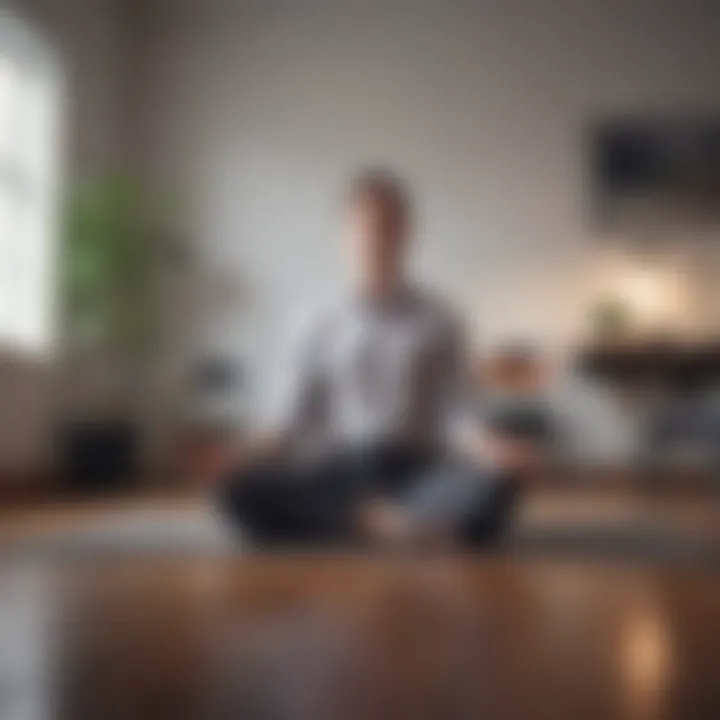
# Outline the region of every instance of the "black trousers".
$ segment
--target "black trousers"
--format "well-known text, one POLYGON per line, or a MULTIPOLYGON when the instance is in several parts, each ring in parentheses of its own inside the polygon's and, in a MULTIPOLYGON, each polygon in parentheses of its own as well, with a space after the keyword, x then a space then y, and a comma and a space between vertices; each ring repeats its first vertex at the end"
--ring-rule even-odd
POLYGON ((343 543, 353 540, 354 516, 359 504, 368 499, 380 497, 391 499, 418 516, 443 520, 454 528, 460 541, 469 546, 496 544, 507 532, 518 495, 519 485, 517 479, 434 453, 388 445, 340 451, 312 464, 260 463, 236 473, 221 483, 218 500, 223 514, 236 529, 248 534, 262 544, 343 543))

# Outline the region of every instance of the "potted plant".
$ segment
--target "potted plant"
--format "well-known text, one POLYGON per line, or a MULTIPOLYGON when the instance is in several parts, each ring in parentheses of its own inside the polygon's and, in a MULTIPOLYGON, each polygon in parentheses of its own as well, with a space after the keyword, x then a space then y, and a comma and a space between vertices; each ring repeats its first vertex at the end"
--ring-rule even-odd
POLYGON ((613 296, 607 296, 600 299, 591 307, 590 314, 591 324, 596 338, 603 343, 620 341, 624 339, 633 326, 633 315, 632 310, 627 302, 621 298, 613 296))
POLYGON ((67 376, 63 406, 64 417, 59 424, 59 455, 65 474, 84 489, 105 488, 123 483, 137 474, 142 454, 141 417, 147 366, 161 339, 161 299, 159 289, 163 271, 179 256, 177 243, 172 242, 161 206, 137 181, 122 175, 108 175, 78 184, 69 195, 64 211, 59 281, 61 334, 67 376))

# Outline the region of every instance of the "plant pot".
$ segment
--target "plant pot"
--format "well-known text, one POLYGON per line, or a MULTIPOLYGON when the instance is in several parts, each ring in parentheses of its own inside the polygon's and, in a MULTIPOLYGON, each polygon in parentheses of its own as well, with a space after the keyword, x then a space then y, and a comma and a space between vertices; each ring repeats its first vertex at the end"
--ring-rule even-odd
POLYGON ((115 491, 127 488, 138 478, 141 455, 141 432, 137 424, 131 420, 114 418, 86 418, 61 421, 57 430, 57 451, 61 472, 68 482, 71 489, 89 493, 115 491))

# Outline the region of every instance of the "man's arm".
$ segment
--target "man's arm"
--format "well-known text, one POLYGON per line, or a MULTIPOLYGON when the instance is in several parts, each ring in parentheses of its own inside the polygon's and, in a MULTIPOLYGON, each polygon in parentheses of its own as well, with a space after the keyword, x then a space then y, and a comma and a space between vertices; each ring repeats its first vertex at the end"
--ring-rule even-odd
POLYGON ((302 450, 305 443, 314 440, 320 432, 326 431, 327 409, 327 376, 326 355, 330 329, 328 319, 324 317, 316 317, 299 328, 294 337, 286 368, 285 384, 280 397, 279 409, 273 425, 275 436, 283 449, 290 451, 302 450))
POLYGON ((319 320, 300 329, 291 345, 286 370, 285 386, 280 398, 280 407, 274 418, 264 430, 255 429, 240 442, 236 441, 215 455, 205 473, 208 477, 218 478, 254 463, 269 460, 279 460, 297 450, 309 436, 318 431, 324 419, 326 406, 326 388, 324 364, 322 354, 326 332, 323 323, 319 320))

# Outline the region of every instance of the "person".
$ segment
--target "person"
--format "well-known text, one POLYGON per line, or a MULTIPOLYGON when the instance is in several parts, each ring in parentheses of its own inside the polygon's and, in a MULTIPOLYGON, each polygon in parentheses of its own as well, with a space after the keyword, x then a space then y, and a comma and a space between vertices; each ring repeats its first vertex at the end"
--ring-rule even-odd
POLYGON ((263 544, 367 541, 389 545, 409 545, 442 541, 474 546, 500 541, 508 528, 519 487, 518 475, 530 460, 527 448, 489 443, 472 410, 463 327, 448 305, 409 278, 407 266, 412 237, 412 206, 406 186, 395 176, 384 170, 364 170, 350 184, 344 209, 344 234, 352 274, 349 294, 333 307, 315 317, 302 334, 291 366, 291 380, 280 421, 270 433, 252 440, 228 472, 223 473, 218 492, 220 509, 233 525, 263 544))

